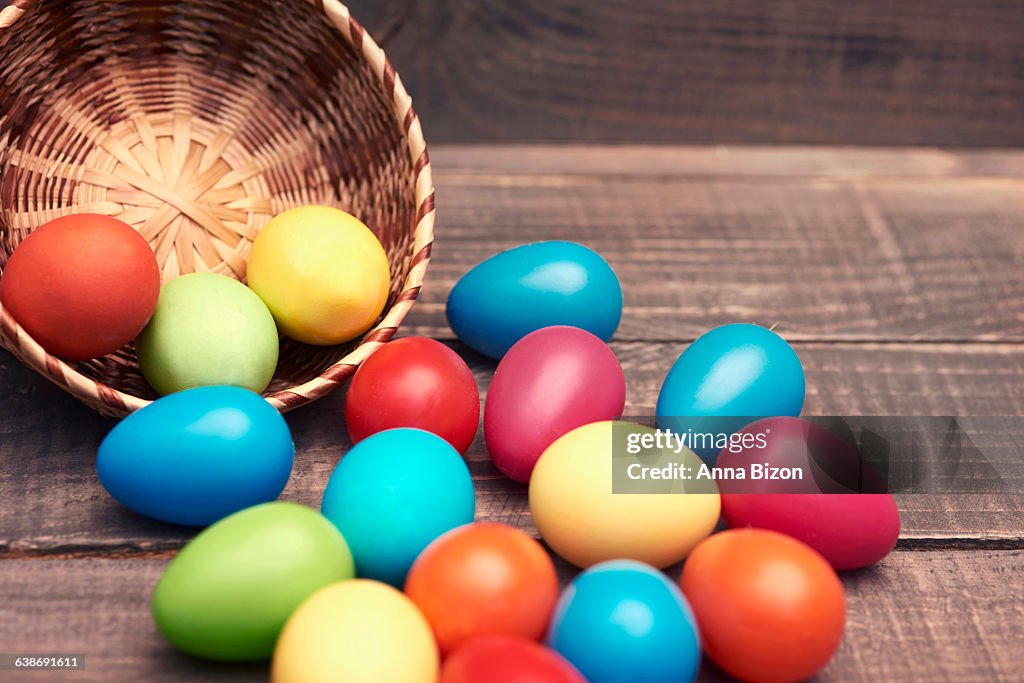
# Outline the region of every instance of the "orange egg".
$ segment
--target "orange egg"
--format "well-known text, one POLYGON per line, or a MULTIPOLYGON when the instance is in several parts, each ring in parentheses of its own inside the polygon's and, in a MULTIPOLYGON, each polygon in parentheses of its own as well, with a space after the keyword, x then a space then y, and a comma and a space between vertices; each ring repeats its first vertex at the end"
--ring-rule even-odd
POLYGON ((681 586, 697 619, 705 652, 715 663, 729 674, 746 681, 779 683, 806 680, 825 666, 840 644, 845 622, 845 594, 837 575, 824 557, 802 542, 773 531, 750 529, 737 529, 716 534, 701 542, 686 559, 681 578, 681 586))
POLYGON ((537 640, 542 636, 550 620, 558 595, 558 582, 555 568, 548 554, 538 542, 520 530, 498 523, 474 523, 451 530, 431 543, 413 564, 406 581, 405 592, 419 607, 431 625, 443 654, 474 637, 498 634, 537 640))
POLYGON ((130 226, 112 217, 93 214, 76 214, 55 219, 30 233, 18 246, 10 257, 0 280, 0 302, 38 343, 50 353, 66 360, 82 360, 107 355, 133 339, 145 326, 155 309, 160 287, 160 272, 154 253, 144 238, 130 226))

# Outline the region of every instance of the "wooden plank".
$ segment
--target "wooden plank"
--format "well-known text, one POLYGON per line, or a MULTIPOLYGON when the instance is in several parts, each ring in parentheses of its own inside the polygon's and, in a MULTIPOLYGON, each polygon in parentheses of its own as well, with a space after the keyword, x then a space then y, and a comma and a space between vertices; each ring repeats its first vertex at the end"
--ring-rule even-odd
MULTIPOLYGON (((505 150, 494 163, 513 170, 479 174, 440 167, 437 180, 439 213, 436 246, 422 293, 403 328, 432 336, 449 336, 443 305, 452 286, 473 264, 505 249, 535 240, 564 239, 582 242, 605 255, 620 277, 626 297, 619 340, 677 340, 694 338, 713 326, 738 321, 778 324, 790 340, 899 341, 1024 341, 1024 177, 930 176, 924 170, 939 162, 922 162, 921 175, 871 177, 884 169, 888 154, 866 158, 834 152, 793 161, 814 174, 806 176, 770 175, 771 163, 743 150, 708 176, 676 175, 685 164, 666 164, 667 175, 637 175, 638 150, 560 158, 559 151, 549 148, 543 164, 532 151, 505 150), (748 158, 757 176, 716 175, 740 169, 748 158), (604 173, 576 173, 590 161, 604 173), (522 172, 536 162, 541 171, 536 176, 522 172), (626 175, 612 174, 621 157, 626 175)), ((453 163, 484 165, 483 156, 455 150, 453 163)), ((987 159, 1007 174, 1024 155, 987 159)), ((983 163, 955 155, 947 173, 983 163)))
POLYGON ((1016 597, 1024 586, 1024 553, 1018 552, 966 552, 894 553, 877 567, 842 575, 848 598, 848 620, 842 647, 823 677, 827 680, 846 681, 916 680, 945 681, 994 681, 1019 679, 1024 653, 1019 627, 1024 617, 1024 606, 1016 597))
POLYGON ((1020 178, 1024 173, 1024 151, 1013 149, 967 149, 953 150, 925 147, 841 147, 786 145, 697 146, 669 145, 533 144, 495 145, 434 144, 429 147, 436 178, 456 184, 468 183, 467 175, 479 180, 488 176, 499 176, 506 185, 519 181, 518 176, 540 176, 551 182, 550 176, 627 176, 631 177, 668 176, 690 177, 747 176, 832 178, 838 180, 881 180, 905 177, 929 177, 1020 178))
MULTIPOLYGON (((1024 619, 1024 607, 1017 598, 1024 588, 1024 552, 1019 551, 895 552, 875 568, 842 575, 847 592, 848 619, 843 644, 828 667, 816 681, 935 680, 992 682, 1017 678, 1023 656, 1019 627, 1024 619)), ((176 653, 156 632, 149 614, 149 596, 167 560, 88 560, 0 560, 0 593, 4 598, 0 611, 0 639, 6 652, 63 652, 85 654, 86 668, 76 673, 62 672, 59 679, 78 682, 119 680, 174 681, 254 681, 267 679, 265 665, 230 666, 208 663, 176 653)), ((47 680, 48 673, 20 675, 5 671, 4 680, 13 683, 47 680)), ((700 679, 707 682, 725 678, 708 664, 700 679)), ((563 568, 563 582, 573 573, 563 568)))
POLYGON ((11 683, 55 680, 68 681, 145 681, 153 683, 176 681, 266 681, 265 666, 227 665, 207 662, 182 655, 168 645, 156 631, 150 616, 149 603, 152 589, 166 564, 166 560, 142 560, 28 561, 0 560, 0 639, 5 653, 76 654, 85 655, 85 669, 75 671, 1 672, 0 678, 11 683))
MULTIPOLYGON (((95 478, 94 452, 112 422, 101 418, 5 355, 0 370, 0 382, 14 398, 0 406, 0 551, 10 555, 88 551, 103 549, 136 552, 180 547, 195 531, 152 521, 125 510, 107 495, 95 478)), ((1019 415, 1024 413, 1024 398, 1018 390, 1024 380, 1024 345, 899 345, 797 344, 797 349, 807 369, 808 391, 805 415, 1019 415)), ((904 542, 955 545, 962 542, 992 541, 1011 546, 1024 545, 1024 495, 982 494, 901 496, 904 542)), ((284 496, 316 507, 335 464, 350 445, 344 427, 343 392, 339 392, 288 416, 297 446, 296 466, 284 496)), ((509 523, 534 533, 524 487, 505 479, 490 463, 480 433, 467 455, 478 493, 478 518, 509 523)), ((664 343, 617 342, 612 345, 627 373, 629 415, 652 415, 662 379, 683 346, 664 343)), ((494 364, 454 342, 453 346, 468 360, 485 397, 494 364)))
POLYGON ((1019 66, 1024 57, 1024 6, 1007 0, 867 2, 784 0, 768 3, 751 0, 728 0, 712 3, 653 0, 523 0, 515 2, 352 0, 352 12, 380 39, 412 94, 431 141, 497 141, 732 142, 975 145, 1019 145, 1024 143, 1024 77, 1019 66))

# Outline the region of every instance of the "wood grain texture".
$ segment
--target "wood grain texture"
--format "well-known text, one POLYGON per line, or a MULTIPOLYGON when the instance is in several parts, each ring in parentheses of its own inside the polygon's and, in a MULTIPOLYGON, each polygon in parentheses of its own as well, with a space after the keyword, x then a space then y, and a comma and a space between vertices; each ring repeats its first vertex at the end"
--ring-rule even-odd
POLYGON ((1014 145, 1024 144, 1024 43, 1024 6, 1011 0, 863 2, 796 0, 728 0, 714 3, 655 0, 474 0, 351 0, 352 11, 382 43, 411 92, 432 142, 552 140, 639 142, 803 142, 861 144, 1014 145))
MULTIPOLYGON (((1024 587, 1024 551, 903 552, 897 551, 873 569, 846 573, 841 577, 847 590, 847 625, 842 646, 827 669, 815 680, 830 681, 928 680, 989 683, 1018 680, 1023 651, 1019 631, 1024 615, 1019 596, 1024 587)), ((78 672, 62 672, 59 679, 74 682, 123 680, 159 682, 168 681, 266 681, 265 665, 231 666, 203 662, 177 653, 157 634, 149 614, 149 598, 166 560, 0 560, 0 581, 5 599, 0 604, 0 641, 8 652, 72 652, 86 654, 86 668, 78 672)), ((16 683, 56 679, 53 673, 19 675, 4 671, 4 680, 16 683)), ((718 681, 726 678, 706 662, 701 681, 718 681)), ((571 572, 562 571, 563 583, 571 572)))
POLYGON ((430 146, 431 158, 441 178, 464 181, 467 175, 480 179, 498 177, 506 184, 514 184, 523 176, 552 180, 550 176, 610 176, 642 178, 653 176, 693 177, 807 177, 845 180, 920 177, 1020 178, 1024 173, 1024 151, 1012 149, 965 149, 951 150, 932 147, 845 147, 806 145, 713 145, 685 145, 647 144, 615 145, 562 143, 557 145, 519 143, 498 145, 480 144, 474 145, 442 144, 430 146))
POLYGON ((524 242, 549 239, 578 240, 605 255, 619 275, 626 294, 619 340, 691 340, 713 326, 740 320, 779 326, 789 340, 1024 342, 1024 153, 955 154, 923 149, 903 155, 890 150, 805 149, 785 151, 775 164, 762 148, 723 151, 668 148, 655 153, 636 148, 568 149, 453 147, 434 152, 440 213, 434 257, 421 296, 402 329, 432 336, 449 336, 443 306, 450 288, 473 263, 524 242))
MULTIPOLYGON (((111 551, 136 552, 178 548, 192 536, 195 530, 156 522, 131 513, 108 496, 95 477, 95 451, 112 422, 96 415, 6 356, 0 368, 0 385, 13 389, 18 399, 0 407, 0 552, 11 555, 111 551)), ((1024 345, 867 345, 798 343, 797 350, 807 370, 808 392, 805 415, 891 415, 1024 414, 1024 345)), ((900 495, 903 523, 902 542, 949 545, 986 540, 1017 547, 1024 545, 1024 495, 979 493, 954 495, 900 495)), ((297 446, 296 465, 283 497, 317 507, 333 467, 350 446, 344 425, 344 393, 340 391, 288 416, 297 446)), ((480 432, 467 454, 478 495, 478 519, 501 521, 535 533, 529 512, 525 487, 503 477, 490 462, 480 432)), ((661 381, 684 345, 667 343, 617 342, 612 345, 627 373, 627 415, 652 415, 661 381)), ((454 341, 451 345, 469 361, 484 398, 495 364, 454 341)))
MULTIPOLYGON (((716 324, 746 320, 773 324, 794 343, 808 374, 807 415, 1023 415, 1024 381, 1024 152, 866 149, 461 147, 434 148, 440 211, 437 243, 425 290, 402 331, 452 339, 442 313, 449 286, 476 261, 519 242, 557 238, 584 241, 608 256, 628 292, 623 323, 612 345, 628 376, 627 413, 650 415, 665 373, 689 340, 716 324)), ((4 651, 76 650, 87 654, 87 669, 60 680, 265 681, 265 666, 217 666, 178 655, 155 634, 148 612, 149 593, 168 559, 195 531, 143 519, 112 501, 95 479, 95 450, 113 422, 99 417, 4 353, 0 355, 0 542, 0 640, 4 651)), ((1024 496, 1001 493, 897 496, 903 525, 899 549, 873 569, 844 574, 850 614, 843 646, 821 681, 930 680, 1019 681, 1024 579, 1024 496)), ((283 497, 316 506, 333 467, 350 445, 344 430, 342 390, 287 416, 297 444, 296 468, 283 497)), ((508 481, 490 464, 479 434, 467 457, 478 493, 478 518, 508 523, 534 534, 524 487, 508 481)), ((484 395, 496 364, 449 340, 469 363, 484 395)), ((1 674, 3 681, 52 680, 52 674, 1 674)), ((704 681, 726 680, 710 665, 701 673, 704 681)), ((564 583, 575 571, 555 560, 564 583)))

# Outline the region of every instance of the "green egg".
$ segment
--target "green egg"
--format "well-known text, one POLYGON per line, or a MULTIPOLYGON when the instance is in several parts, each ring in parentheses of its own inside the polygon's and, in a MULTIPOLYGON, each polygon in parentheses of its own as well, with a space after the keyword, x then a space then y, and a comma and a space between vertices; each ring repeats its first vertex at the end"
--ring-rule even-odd
POLYGON ((259 393, 268 385, 275 371, 279 350, 279 338, 273 317, 260 298, 243 284, 228 277, 211 273, 195 273, 176 278, 162 286, 154 315, 136 341, 140 367, 145 377, 157 392, 163 395, 199 386, 222 385, 238 386, 259 393))
POLYGON ((326 518, 311 508, 288 502, 276 501, 244 509, 212 525, 193 539, 168 565, 153 594, 152 609, 157 628, 176 648, 194 656, 223 661, 256 661, 270 658, 278 635, 293 610, 310 595, 328 584, 354 578, 353 560, 343 536, 326 518))

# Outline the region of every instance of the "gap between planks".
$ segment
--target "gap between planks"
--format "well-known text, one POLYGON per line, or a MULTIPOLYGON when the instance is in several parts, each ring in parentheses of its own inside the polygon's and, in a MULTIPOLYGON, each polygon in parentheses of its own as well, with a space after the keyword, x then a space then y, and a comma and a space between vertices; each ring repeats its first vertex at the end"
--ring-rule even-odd
POLYGON ((887 182, 904 178, 918 178, 1017 182, 1024 179, 1024 150, 1010 149, 978 150, 958 150, 923 147, 864 147, 747 145, 725 146, 525 144, 477 145, 435 145, 430 148, 436 178, 452 183, 483 184, 498 182, 536 181, 545 183, 582 182, 589 178, 654 180, 658 179, 759 178, 826 179, 845 182, 868 180, 887 182))
MULTIPOLYGON (((954 351, 976 346, 989 350, 997 350, 1004 346, 1009 351, 1018 351, 1024 344, 1024 339, 948 337, 927 339, 844 336, 839 335, 826 337, 796 333, 786 333, 782 322, 768 327, 785 336, 786 341, 793 345, 836 346, 855 346, 863 350, 895 348, 907 349, 912 347, 925 351, 954 351)), ((429 336, 433 339, 448 344, 462 343, 450 330, 415 325, 408 328, 401 327, 394 339, 410 336, 429 336)), ((691 335, 674 339, 647 339, 641 338, 615 337, 608 343, 623 344, 639 344, 678 347, 691 344, 697 339, 691 335)), ((761 324, 754 321, 737 320, 736 322, 750 322, 754 324, 761 324)))
MULTIPOLYGON (((131 543, 109 544, 73 544, 31 549, 0 549, 0 561, 71 560, 82 559, 139 560, 168 559, 174 557, 187 541, 160 541, 136 545, 131 543)), ((1015 551, 1024 550, 1024 536, 997 536, 982 538, 946 537, 933 536, 900 538, 894 552, 978 551, 1015 551)), ((538 540, 543 540, 535 534, 530 534, 538 540)))

